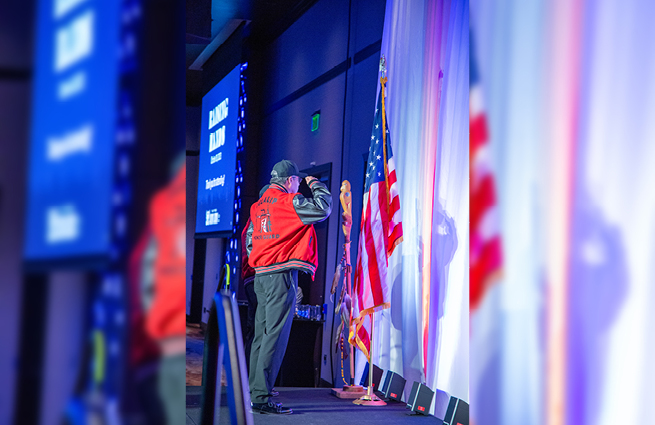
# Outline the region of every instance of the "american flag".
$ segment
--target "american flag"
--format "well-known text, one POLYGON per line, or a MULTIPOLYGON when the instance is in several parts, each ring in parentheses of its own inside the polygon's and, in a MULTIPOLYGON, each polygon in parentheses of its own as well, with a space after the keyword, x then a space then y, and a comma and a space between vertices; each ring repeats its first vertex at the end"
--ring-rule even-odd
POLYGON ((369 336, 370 322, 369 313, 390 307, 387 277, 388 259, 403 237, 398 186, 390 140, 390 136, 382 100, 384 93, 384 87, 380 92, 375 113, 366 171, 363 207, 358 248, 358 255, 353 292, 353 319, 351 325, 349 339, 352 344, 360 349, 369 358, 370 340, 369 336))
POLYGON ((476 310, 483 298, 488 287, 499 278, 502 264, 502 254, 494 176, 492 173, 489 138, 486 115, 484 110, 477 69, 473 55, 473 49, 471 46, 470 67, 470 110, 469 114, 470 126, 469 132, 470 178, 470 311, 476 310))

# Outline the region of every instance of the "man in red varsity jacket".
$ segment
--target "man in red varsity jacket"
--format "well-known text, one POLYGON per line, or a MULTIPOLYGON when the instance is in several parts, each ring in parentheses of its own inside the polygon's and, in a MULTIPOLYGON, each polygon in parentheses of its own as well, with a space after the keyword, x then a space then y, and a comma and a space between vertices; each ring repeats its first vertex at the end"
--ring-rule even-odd
POLYGON ((325 220, 331 212, 332 197, 326 186, 315 178, 299 172, 295 163, 284 159, 273 167, 269 188, 251 208, 250 213, 251 222, 246 233, 246 241, 249 263, 255 270, 254 288, 258 303, 255 321, 255 334, 251 349, 249 382, 253 412, 280 414, 292 413, 291 409, 269 400, 278 373, 286 350, 295 307, 299 270, 314 277, 317 265, 317 249, 316 234, 312 224, 325 220), (297 192, 303 176, 314 196, 308 199, 297 192))

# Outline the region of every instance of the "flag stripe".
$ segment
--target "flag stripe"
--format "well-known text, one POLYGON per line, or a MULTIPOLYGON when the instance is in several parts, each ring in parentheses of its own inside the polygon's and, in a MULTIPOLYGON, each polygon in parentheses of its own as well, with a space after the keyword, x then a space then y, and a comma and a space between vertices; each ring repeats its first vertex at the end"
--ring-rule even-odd
POLYGON ((396 212, 400 210, 400 203, 399 198, 397 195, 392 201, 389 209, 392 217, 395 213, 396 212))
MULTIPOLYGON (((375 213, 379 213, 379 218, 372 223, 374 227, 378 222, 381 228, 380 233, 373 235, 377 240, 379 235, 382 243, 378 245, 378 248, 384 249, 385 254, 388 250, 389 218, 387 200, 387 192, 386 183, 380 183, 371 187, 371 196, 377 199, 376 207, 377 211, 371 211, 375 213), (374 191, 377 187, 378 191, 377 196, 374 196, 374 191)), ((384 259, 384 264, 388 265, 386 255, 384 259)), ((377 217, 373 213, 373 217, 377 217)))
POLYGON ((495 271, 499 270, 502 263, 502 259, 500 254, 501 250, 501 245, 500 236, 496 236, 492 240, 488 241, 483 245, 475 261, 471 263, 470 274, 470 279, 471 283, 470 290, 470 309, 473 310, 478 306, 489 284, 491 283, 487 277, 492 275, 495 271))
POLYGON ((397 226, 393 231, 390 237, 390 240, 395 242, 397 240, 401 238, 402 238, 403 234, 402 232, 402 228, 397 226))
MULTIPOLYGON (((384 298, 382 292, 382 279, 383 277, 378 266, 377 251, 375 244, 376 240, 377 239, 373 233, 371 215, 376 204, 374 202, 370 202, 366 212, 367 214, 367 218, 365 224, 365 238, 366 250, 368 258, 368 268, 369 272, 368 276, 371 283, 370 287, 373 297, 373 305, 375 306, 384 303, 384 298)), ((371 187, 369 194, 369 198, 370 198, 374 190, 380 186, 376 185, 371 187)))
POLYGON ((487 175, 481 181, 478 189, 473 192, 471 196, 470 217, 470 228, 477 229, 486 210, 496 205, 496 198, 494 186, 493 176, 487 175))
POLYGON ((393 191, 390 189, 394 188, 394 185, 397 181, 395 170, 394 170, 390 172, 389 178, 390 192, 393 191))
POLYGON ((488 136, 488 132, 486 123, 486 119, 485 115, 479 115, 476 117, 471 117, 470 126, 470 131, 469 135, 470 141, 469 154, 472 158, 479 148, 487 144, 488 136))

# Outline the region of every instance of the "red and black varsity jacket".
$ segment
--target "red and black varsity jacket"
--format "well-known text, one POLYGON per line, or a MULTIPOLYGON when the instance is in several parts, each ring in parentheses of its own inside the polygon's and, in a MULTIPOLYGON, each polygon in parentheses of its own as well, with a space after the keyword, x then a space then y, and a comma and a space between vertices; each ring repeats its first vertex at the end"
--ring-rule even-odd
POLYGON ((312 180, 309 185, 314 197, 309 199, 298 193, 291 194, 281 185, 274 183, 251 208, 250 213, 251 222, 246 233, 246 243, 250 265, 254 268, 257 275, 273 273, 291 269, 297 269, 308 273, 314 278, 317 265, 317 249, 316 234, 312 224, 325 220, 330 215, 332 204, 332 197, 326 186, 317 180, 312 180))

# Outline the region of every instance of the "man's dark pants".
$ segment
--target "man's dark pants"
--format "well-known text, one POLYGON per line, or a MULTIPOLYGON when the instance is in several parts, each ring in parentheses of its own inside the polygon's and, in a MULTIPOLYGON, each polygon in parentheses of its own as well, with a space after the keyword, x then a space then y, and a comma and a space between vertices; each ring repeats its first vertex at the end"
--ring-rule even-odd
POLYGON ((279 371, 286 350, 295 309, 297 286, 297 270, 290 270, 261 276, 255 275, 254 289, 257 296, 258 304, 255 319, 255 333, 250 356, 250 370, 249 381, 252 403, 267 403, 279 371))

